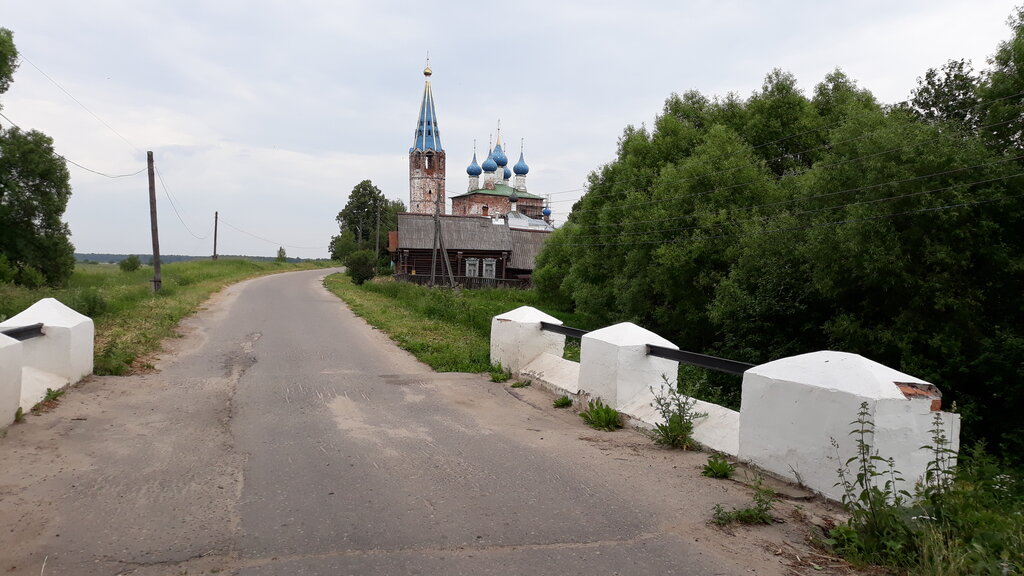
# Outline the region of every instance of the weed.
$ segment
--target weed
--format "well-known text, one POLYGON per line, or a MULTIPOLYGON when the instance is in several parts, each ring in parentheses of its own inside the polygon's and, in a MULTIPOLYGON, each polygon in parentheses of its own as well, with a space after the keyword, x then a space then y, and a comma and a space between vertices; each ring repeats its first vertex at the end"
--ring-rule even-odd
POLYGON ((517 382, 510 385, 511 388, 522 388, 529 387, 532 383, 528 381, 517 381, 517 382))
POLYGON ((598 398, 590 401, 586 410, 580 412, 580 417, 590 426, 596 429, 610 431, 617 429, 622 427, 620 417, 618 413, 613 407, 606 405, 598 398))
POLYGON ((701 473, 705 476, 713 478, 727 479, 731 477, 735 470, 735 466, 727 460, 720 454, 711 454, 701 473))
POLYGON ((15 412, 14 423, 22 423, 25 421, 25 417, 23 409, 19 406, 15 412))
POLYGON ((43 402, 51 402, 56 401, 65 393, 65 389, 52 390, 54 389, 47 388, 43 402))
POLYGON ((759 477, 754 483, 753 506, 727 511, 720 504, 716 504, 713 510, 712 522, 719 526, 725 526, 736 522, 749 525, 770 524, 775 520, 771 513, 777 500, 777 494, 770 488, 763 486, 762 481, 759 477))
POLYGON ((567 408, 572 406, 573 404, 572 400, 568 396, 564 395, 557 398, 553 401, 553 408, 567 408))
POLYGON ((492 364, 490 368, 490 382, 501 383, 508 381, 511 377, 511 372, 503 368, 500 363, 498 364, 492 364))
POLYGON ((686 449, 695 449, 699 447, 692 437, 694 419, 704 417, 708 414, 694 411, 696 400, 689 394, 690 390, 687 386, 682 392, 663 375, 663 385, 660 391, 656 392, 651 388, 654 399, 652 406, 658 410, 661 416, 662 423, 655 425, 654 429, 648 432, 648 436, 656 443, 674 448, 686 449))

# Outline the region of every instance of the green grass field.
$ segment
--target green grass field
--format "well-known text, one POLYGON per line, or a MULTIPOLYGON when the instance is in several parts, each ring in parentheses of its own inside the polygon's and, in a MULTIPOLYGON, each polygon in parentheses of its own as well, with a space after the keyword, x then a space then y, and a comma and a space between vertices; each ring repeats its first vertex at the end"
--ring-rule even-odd
POLYGON ((563 321, 567 325, 586 328, 575 315, 541 305, 533 291, 506 289, 469 290, 453 291, 443 288, 431 288, 379 278, 359 286, 354 286, 346 275, 337 274, 326 277, 325 286, 345 301, 353 311, 372 325, 389 334, 400 346, 437 371, 484 372, 490 369, 489 354, 490 325, 492 317, 524 305, 536 307, 563 321))
POLYGON ((251 277, 280 272, 322 267, 328 264, 311 262, 296 263, 257 262, 239 259, 220 259, 172 263, 162 266, 162 290, 155 294, 151 291, 152 268, 144 267, 134 272, 123 272, 114 264, 78 264, 67 287, 31 290, 8 284, 0 284, 0 319, 11 317, 42 298, 52 297, 94 320, 96 329, 94 373, 99 374, 126 374, 143 367, 137 359, 157 350, 162 339, 173 336, 175 327, 181 319, 197 310, 200 304, 212 294, 225 286, 251 277))

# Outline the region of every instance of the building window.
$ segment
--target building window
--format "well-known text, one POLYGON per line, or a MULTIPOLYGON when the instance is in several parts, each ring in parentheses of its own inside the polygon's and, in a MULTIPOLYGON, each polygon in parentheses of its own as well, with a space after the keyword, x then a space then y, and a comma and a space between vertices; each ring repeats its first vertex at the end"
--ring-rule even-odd
POLYGON ((489 209, 488 205, 483 205, 482 208, 482 214, 485 216, 489 215, 489 209))
POLYGON ((483 259, 483 272, 482 276, 488 278, 495 278, 496 274, 496 259, 491 258, 483 259))
POLYGON ((479 276, 479 259, 475 258, 468 258, 465 260, 466 264, 466 268, 465 275, 468 277, 475 277, 479 276))

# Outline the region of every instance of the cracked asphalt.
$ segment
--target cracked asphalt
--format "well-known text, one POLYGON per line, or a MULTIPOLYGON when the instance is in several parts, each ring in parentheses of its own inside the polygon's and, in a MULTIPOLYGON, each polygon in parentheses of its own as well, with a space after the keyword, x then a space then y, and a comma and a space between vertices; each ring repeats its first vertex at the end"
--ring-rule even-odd
MULTIPOLYGON (((636 431, 598 432, 585 428, 575 414, 550 408, 552 395, 532 387, 513 390, 478 374, 435 374, 354 315, 321 285, 325 270, 262 277, 227 288, 182 325, 183 338, 170 341, 153 374, 125 377, 93 377, 69 390, 58 409, 9 428, 0 443, 0 574, 127 574, 381 574, 785 574, 789 570, 772 547, 802 547, 803 530, 796 521, 755 531, 724 532, 706 524, 713 505, 749 505, 749 489, 742 484, 704 479, 698 473, 707 456, 658 449, 636 431)), ((794 515, 818 503, 783 504, 794 515)))

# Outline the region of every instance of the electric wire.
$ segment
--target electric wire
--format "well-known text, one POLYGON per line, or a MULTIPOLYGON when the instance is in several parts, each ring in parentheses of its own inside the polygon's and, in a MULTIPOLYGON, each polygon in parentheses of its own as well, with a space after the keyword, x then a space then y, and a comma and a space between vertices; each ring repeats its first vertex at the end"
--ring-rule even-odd
POLYGON ((168 200, 177 218, 188 233, 198 240, 204 240, 209 237, 209 233, 203 236, 195 234, 182 217, 174 201, 171 194, 162 177, 159 170, 154 165, 155 173, 168 200))
MULTIPOLYGON (((53 150, 52 154, 79 168, 100 176, 112 179, 124 178, 139 175, 147 169, 143 168, 133 173, 130 173, 114 175, 109 174, 89 168, 62 155, 53 150)), ((0 111, 0 117, 8 121, 13 126, 24 132, 24 130, 16 123, 0 111)))

